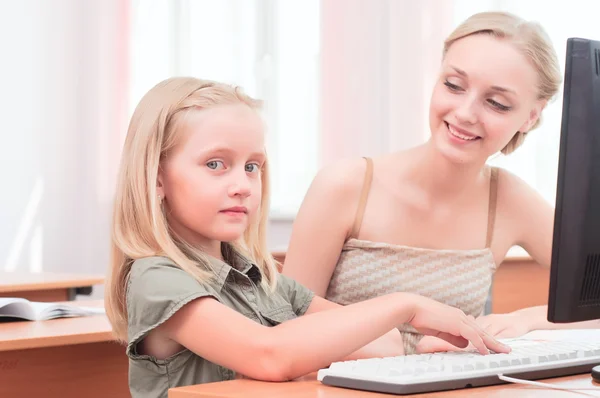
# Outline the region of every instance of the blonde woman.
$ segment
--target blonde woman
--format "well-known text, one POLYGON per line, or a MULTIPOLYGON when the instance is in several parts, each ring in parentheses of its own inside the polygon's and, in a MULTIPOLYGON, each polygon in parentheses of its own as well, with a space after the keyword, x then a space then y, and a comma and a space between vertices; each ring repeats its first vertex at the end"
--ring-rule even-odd
MULTIPOLYGON (((346 160, 321 171, 309 190, 295 222, 283 272, 328 300, 347 305, 393 292, 409 292, 425 296, 457 308, 474 317, 482 315, 494 272, 512 246, 521 245, 539 264, 550 265, 554 209, 523 181, 506 171, 488 167, 485 162, 498 151, 508 155, 519 147, 530 132, 539 124, 542 111, 560 88, 561 74, 555 51, 543 29, 538 25, 507 13, 487 12, 474 15, 461 24, 445 41, 441 70, 430 100, 430 139, 424 144, 405 151, 368 159, 346 160)), ((534 329, 560 327, 546 322, 546 307, 534 307, 508 314, 482 317, 477 320, 489 333, 499 337, 513 337, 534 329)), ((421 341, 422 335, 409 325, 400 325, 406 352, 443 350, 452 348, 430 337, 421 341)))
POLYGON ((268 163, 264 150, 263 124, 257 111, 258 104, 235 87, 191 78, 172 78, 157 85, 146 94, 134 112, 124 147, 114 210, 112 256, 106 301, 106 308, 116 336, 127 345, 126 352, 130 360, 129 384, 133 397, 166 397, 170 387, 232 379, 237 375, 272 381, 289 380, 327 366, 333 361, 351 358, 402 354, 402 341, 394 326, 407 321, 424 332, 437 335, 462 348, 470 341, 484 354, 489 348, 502 353, 509 350, 487 335, 461 311, 416 295, 397 293, 345 307, 328 302, 289 278, 279 274, 265 243, 265 229, 268 205, 268 163))

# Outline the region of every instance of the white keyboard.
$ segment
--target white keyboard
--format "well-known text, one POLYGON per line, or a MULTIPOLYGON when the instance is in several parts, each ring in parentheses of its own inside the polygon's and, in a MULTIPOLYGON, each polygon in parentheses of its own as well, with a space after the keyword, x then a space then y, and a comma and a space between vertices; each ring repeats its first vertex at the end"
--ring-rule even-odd
POLYGON ((318 373, 318 378, 323 384, 354 389, 395 394, 400 395, 484 386, 505 383, 498 378, 499 374, 516 378, 531 380, 585 373, 591 372, 592 367, 600 364, 600 341, 588 342, 540 342, 525 340, 504 340, 512 349, 511 354, 498 354, 482 355, 475 352, 458 352, 412 355, 394 357, 366 359, 333 363, 328 369, 321 369, 318 373))

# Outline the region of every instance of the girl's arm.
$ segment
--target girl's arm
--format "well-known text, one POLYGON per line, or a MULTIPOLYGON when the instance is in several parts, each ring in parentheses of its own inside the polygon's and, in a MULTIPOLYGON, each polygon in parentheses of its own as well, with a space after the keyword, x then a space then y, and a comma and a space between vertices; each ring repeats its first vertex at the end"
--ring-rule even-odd
MULTIPOLYGON (((404 349, 402 336, 397 328, 395 328, 382 336, 355 351, 342 360, 351 360, 367 358, 380 357, 400 356, 405 354, 404 349)), ((340 308, 340 305, 324 299, 318 296, 314 296, 305 314, 305 316, 310 314, 333 309, 340 308)))
POLYGON ((483 332, 472 319, 459 310, 422 297, 406 293, 395 293, 355 304, 312 314, 288 321, 272 328, 263 326, 208 297, 196 299, 183 307, 155 331, 189 349, 204 358, 252 378, 271 381, 281 381, 293 379, 327 366, 345 357, 386 333, 400 323, 410 323, 423 333, 435 335, 460 346, 466 346, 469 340, 481 353, 487 353, 489 348, 497 352, 508 352, 507 348, 483 332))

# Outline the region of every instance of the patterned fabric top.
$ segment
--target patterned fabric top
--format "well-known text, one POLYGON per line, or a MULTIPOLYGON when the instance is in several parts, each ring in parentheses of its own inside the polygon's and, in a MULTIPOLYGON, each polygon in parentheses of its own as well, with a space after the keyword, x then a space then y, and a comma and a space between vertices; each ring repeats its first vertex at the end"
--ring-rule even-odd
MULTIPOLYGON (((407 292, 419 294, 460 309, 469 315, 476 317, 483 313, 496 266, 492 252, 489 248, 477 250, 442 250, 424 249, 353 239, 349 239, 344 246, 326 294, 326 299, 344 305, 355 303, 393 292, 407 292)), ((405 324, 398 327, 403 337, 406 354, 413 354, 416 345, 422 336, 411 325, 405 324)))
MULTIPOLYGON (((325 298, 331 301, 344 305, 351 304, 394 292, 407 292, 421 295, 460 309, 468 315, 476 317, 483 314, 496 266, 493 254, 490 248, 495 216, 497 176, 497 169, 492 169, 490 185, 490 198, 486 247, 482 249, 466 250, 441 250, 411 247, 357 239, 372 179, 372 160, 367 158, 367 171, 353 230, 350 237, 345 243, 330 282, 325 298)), ((406 324, 397 326, 404 339, 405 354, 414 354, 415 346, 422 337, 411 325, 406 324)))

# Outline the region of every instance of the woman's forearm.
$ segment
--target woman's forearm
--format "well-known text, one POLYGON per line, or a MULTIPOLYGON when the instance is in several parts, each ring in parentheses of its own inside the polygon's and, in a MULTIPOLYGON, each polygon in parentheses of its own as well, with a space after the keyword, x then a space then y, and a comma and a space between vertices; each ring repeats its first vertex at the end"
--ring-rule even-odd
POLYGON ((530 330, 541 330, 564 329, 585 329, 600 328, 600 320, 596 320, 568 323, 552 323, 547 320, 548 305, 543 306, 539 306, 526 308, 514 311, 514 313, 531 320, 530 330))

